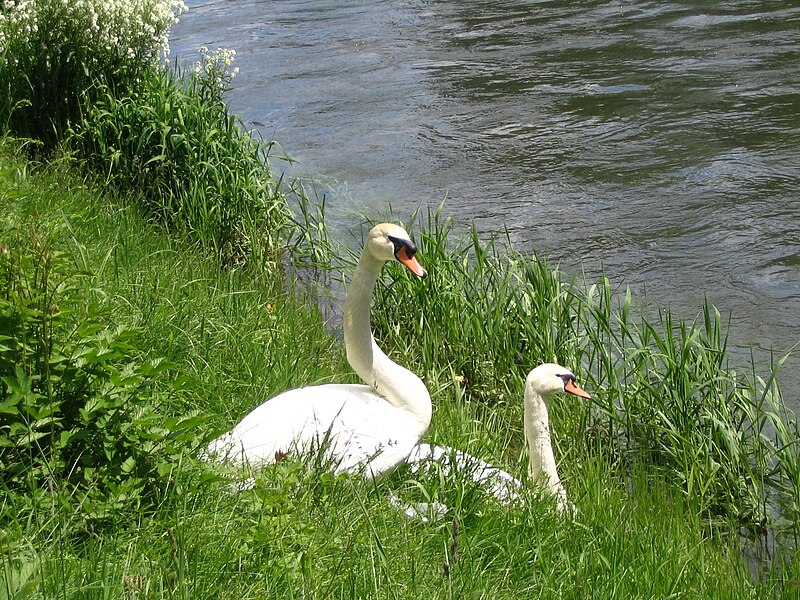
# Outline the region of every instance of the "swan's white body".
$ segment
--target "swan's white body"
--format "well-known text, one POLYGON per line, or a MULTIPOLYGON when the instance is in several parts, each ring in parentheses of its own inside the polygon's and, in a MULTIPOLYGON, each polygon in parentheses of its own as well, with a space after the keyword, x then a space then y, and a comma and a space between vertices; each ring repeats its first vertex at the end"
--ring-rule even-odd
POLYGON ((511 474, 481 459, 462 451, 447 446, 431 445, 423 443, 416 445, 406 460, 412 472, 416 473, 421 469, 439 468, 445 477, 450 477, 458 473, 466 475, 474 482, 480 485, 488 493, 503 502, 512 502, 518 498, 523 484, 511 474))
POLYGON ((427 275, 414 256, 416 250, 405 230, 393 224, 381 224, 371 230, 349 288, 343 314, 344 339, 349 363, 367 385, 349 384, 331 384, 305 387, 284 392, 254 409, 231 431, 210 442, 208 454, 231 462, 255 465, 273 462, 287 454, 306 456, 314 453, 330 463, 335 472, 360 472, 367 476, 378 476, 391 470, 403 462, 429 426, 432 410, 430 396, 424 384, 417 376, 389 359, 375 343, 370 326, 370 307, 373 289, 384 263, 396 258, 421 278, 427 275))
MULTIPOLYGON (((553 394, 564 391, 587 399, 591 396, 575 384, 575 378, 569 370, 559 365, 547 363, 536 367, 527 375, 524 396, 524 429, 529 451, 529 473, 531 481, 540 483, 556 498, 558 509, 563 510, 571 507, 558 474, 551 441, 548 411, 548 400, 553 394)), ((456 473, 467 475, 487 492, 505 504, 519 499, 522 483, 511 474, 469 454, 448 447, 419 444, 412 451, 407 461, 414 473, 422 469, 438 468, 446 476, 456 473)))

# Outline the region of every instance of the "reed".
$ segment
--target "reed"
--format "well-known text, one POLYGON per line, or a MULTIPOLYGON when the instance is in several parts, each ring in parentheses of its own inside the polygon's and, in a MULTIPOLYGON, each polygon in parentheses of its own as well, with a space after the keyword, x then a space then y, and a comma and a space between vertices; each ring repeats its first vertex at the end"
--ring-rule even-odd
POLYGON ((289 214, 283 197, 266 164, 270 147, 245 129, 241 121, 229 113, 223 99, 226 71, 210 70, 176 75, 158 67, 147 71, 135 89, 121 95, 112 87, 102 86, 78 123, 71 128, 67 143, 85 163, 87 170, 105 186, 128 195, 146 218, 181 236, 188 241, 212 249, 226 264, 256 261, 263 265, 279 261, 289 214))
MULTIPOLYGON (((378 338, 389 348, 403 348, 403 359, 434 381, 449 379, 460 387, 458 398, 521 411, 522 384, 528 369, 542 362, 554 361, 571 366, 594 395, 593 406, 570 401, 553 409, 560 453, 571 461, 583 460, 601 445, 604 453, 625 465, 645 463, 696 501, 707 517, 731 519, 758 530, 768 524, 787 523, 775 518, 777 505, 790 520, 797 511, 798 425, 781 400, 776 374, 786 357, 769 367, 765 377, 744 377, 727 366, 726 333, 719 312, 706 301, 694 323, 681 321, 663 309, 655 321, 635 312, 630 291, 615 295, 607 278, 585 286, 534 257, 518 254, 509 243, 482 242, 473 227, 463 236, 453 236, 453 222, 432 210, 423 222, 414 224, 422 258, 431 276, 420 287, 400 270, 391 270, 376 294, 375 326, 378 338)), ((516 416, 511 419, 513 435, 522 440, 516 416)))

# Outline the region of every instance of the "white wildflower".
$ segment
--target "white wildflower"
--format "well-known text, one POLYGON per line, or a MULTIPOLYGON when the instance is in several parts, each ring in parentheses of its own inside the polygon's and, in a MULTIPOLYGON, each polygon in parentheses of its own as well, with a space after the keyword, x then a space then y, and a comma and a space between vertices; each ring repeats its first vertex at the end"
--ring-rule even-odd
POLYGON ((229 89, 230 83, 239 74, 239 67, 232 68, 236 55, 236 51, 232 49, 218 48, 211 54, 206 46, 201 46, 199 50, 203 60, 194 64, 194 72, 203 87, 216 95, 229 89))
MULTIPOLYGON (((62 28, 72 44, 79 43, 86 56, 99 62, 105 58, 113 61, 115 57, 140 57, 160 61, 167 59, 169 50, 168 41, 170 28, 177 22, 177 17, 188 10, 183 0, 58 0, 1 0, 3 9, 0 13, 0 49, 15 45, 22 47, 32 42, 39 29, 40 19, 47 15, 48 22, 42 26, 62 28), (114 56, 104 57, 105 52, 112 52, 114 56)), ((74 48, 65 48, 64 52, 71 52, 74 48)), ((56 55, 60 49, 53 48, 56 55)))

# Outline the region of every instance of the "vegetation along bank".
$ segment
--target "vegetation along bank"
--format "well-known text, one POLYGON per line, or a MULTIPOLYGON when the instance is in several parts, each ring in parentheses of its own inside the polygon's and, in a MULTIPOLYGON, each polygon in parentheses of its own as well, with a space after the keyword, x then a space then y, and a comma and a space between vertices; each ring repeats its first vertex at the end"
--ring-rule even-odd
POLYGON ((330 283, 353 273, 354 256, 326 234, 323 208, 305 197, 299 185, 283 187, 266 166, 270 145, 252 137, 229 111, 223 97, 232 77, 230 52, 203 52, 195 70, 181 72, 163 65, 169 28, 185 6, 168 2, 80 2, 70 6, 51 0, 5 4, 0 10, 0 120, 4 127, 0 166, 0 452, 3 473, 0 521, 0 593, 8 597, 450 597, 791 598, 799 591, 796 549, 800 464, 796 419, 785 410, 775 376, 783 358, 742 375, 728 368, 724 322, 713 306, 703 305, 695 322, 682 322, 663 310, 655 320, 642 316, 629 292, 613 289, 607 280, 578 282, 534 256, 518 254, 507 244, 454 233, 454 223, 440 211, 420 212, 408 227, 430 276, 419 282, 400 269, 387 268, 375 291, 373 326, 378 343, 397 361, 422 376, 433 398, 434 416, 425 440, 470 451, 526 480, 522 403, 524 376, 533 365, 550 360, 569 366, 593 400, 565 396, 550 406, 555 452, 562 480, 579 513, 563 516, 537 487, 524 486, 525 510, 500 506, 467 479, 399 471, 375 482, 330 474, 323 466, 288 459, 256 473, 253 489, 233 494, 226 474, 197 460, 198 450, 266 398, 286 389, 315 383, 356 381, 337 338, 317 308, 330 283), (441 502, 451 507, 445 519, 426 526, 403 516, 387 500, 392 493, 406 501, 441 502))

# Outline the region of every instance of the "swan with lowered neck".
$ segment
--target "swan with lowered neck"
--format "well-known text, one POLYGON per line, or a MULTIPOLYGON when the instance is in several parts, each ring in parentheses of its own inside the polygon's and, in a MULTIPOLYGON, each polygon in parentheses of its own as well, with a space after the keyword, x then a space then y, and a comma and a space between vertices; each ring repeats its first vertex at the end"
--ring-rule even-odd
POLYGON ((416 258, 416 248, 407 232, 401 226, 385 223, 373 227, 369 234, 347 293, 343 314, 344 337, 348 363, 367 385, 349 384, 326 384, 295 389, 279 394, 256 408, 242 419, 233 430, 210 442, 206 455, 234 463, 256 465, 274 462, 286 454, 308 455, 319 450, 336 472, 360 472, 367 476, 380 476, 403 462, 429 426, 432 409, 430 396, 423 382, 413 373, 392 361, 376 344, 371 331, 370 310, 373 290, 384 264, 396 259, 421 279, 428 275, 416 258))
MULTIPOLYGON (((531 481, 539 483, 556 499, 558 509, 562 511, 571 507, 558 474, 551 441, 548 410, 549 399, 556 393, 566 392, 588 400, 591 396, 577 385, 574 375, 566 368, 556 364, 546 363, 534 368, 526 378, 524 396, 524 429, 529 451, 529 473, 531 481)), ((523 484, 511 474, 467 453, 447 447, 418 444, 406 460, 413 472, 437 466, 446 477, 456 472, 466 474, 498 500, 507 503, 518 500, 523 484)))

